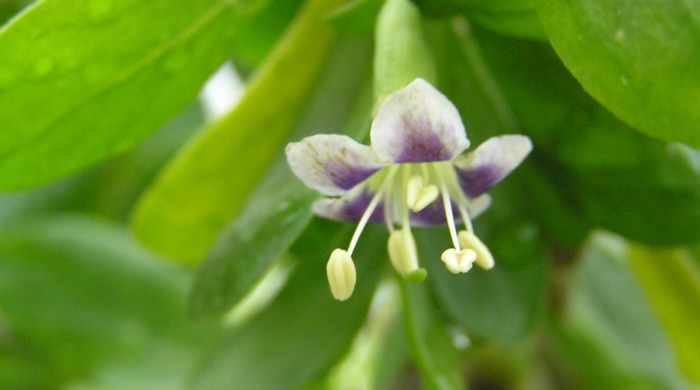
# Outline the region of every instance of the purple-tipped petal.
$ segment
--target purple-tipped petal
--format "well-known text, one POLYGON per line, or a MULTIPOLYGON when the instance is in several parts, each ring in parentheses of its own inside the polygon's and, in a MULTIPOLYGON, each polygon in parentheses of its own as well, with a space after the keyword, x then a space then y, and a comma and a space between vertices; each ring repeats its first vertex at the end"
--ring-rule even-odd
POLYGON ((500 181, 522 162, 532 149, 532 144, 528 137, 520 135, 507 135, 491 138, 482 144, 473 152, 465 156, 455 159, 454 163, 461 187, 470 198, 474 198, 484 193, 500 181))
POLYGON ((286 148, 287 159, 292 170, 307 186, 327 195, 336 196, 344 193, 369 177, 384 166, 377 161, 375 152, 369 147, 361 144, 346 136, 320 134, 305 138, 299 142, 288 144, 286 148))
POLYGON ((469 145, 464 126, 456 108, 444 95, 423 79, 416 79, 407 86, 392 94, 382 103, 372 124, 370 135, 373 147, 381 161, 397 163, 414 162, 446 161, 463 152, 469 145))
MULTIPOLYGON (((326 198, 315 201, 312 206, 312 211, 319 216, 334 220, 345 221, 359 221, 365 212, 374 195, 375 194, 364 189, 350 193, 340 198, 326 198)), ((370 217, 369 222, 384 222, 383 202, 380 202, 370 217)))

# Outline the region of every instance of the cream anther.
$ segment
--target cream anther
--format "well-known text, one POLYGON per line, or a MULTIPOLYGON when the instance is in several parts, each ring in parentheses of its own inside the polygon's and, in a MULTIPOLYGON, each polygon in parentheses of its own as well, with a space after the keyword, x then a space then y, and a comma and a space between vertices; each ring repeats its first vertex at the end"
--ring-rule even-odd
POLYGON ((390 260, 394 268, 400 275, 404 276, 418 269, 418 264, 417 251, 415 241, 409 229, 403 228, 395 231, 391 233, 388 242, 388 251, 390 260))
POLYGON ((465 249, 458 251, 453 248, 444 251, 440 258, 450 272, 455 274, 468 272, 472 268, 472 264, 476 259, 476 252, 470 249, 465 249))
POLYGON ((425 185, 423 177, 419 175, 412 175, 408 181, 407 186, 407 198, 406 196, 407 206, 414 212, 418 212, 422 210, 434 201, 436 200, 439 195, 439 191, 437 186, 431 184, 429 185, 425 185))
POLYGON ((491 269, 495 264, 493 257, 489 250, 486 246, 477 236, 470 232, 466 231, 460 231, 458 235, 459 242, 462 247, 472 249, 476 254, 476 258, 475 263, 484 269, 491 269))
POLYGON ((339 249, 334 249, 327 264, 327 274, 328 280, 333 297, 338 300, 343 301, 347 299, 352 295, 356 281, 356 271, 353 260, 346 250, 339 249))

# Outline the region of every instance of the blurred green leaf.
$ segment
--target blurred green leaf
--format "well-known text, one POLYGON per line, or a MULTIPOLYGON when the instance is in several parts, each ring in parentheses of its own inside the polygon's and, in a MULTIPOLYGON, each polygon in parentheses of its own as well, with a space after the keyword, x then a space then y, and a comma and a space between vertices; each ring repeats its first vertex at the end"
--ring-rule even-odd
POLYGON ((468 18, 476 23, 500 34, 509 35, 520 38, 542 40, 546 40, 547 36, 538 15, 529 1, 525 6, 509 9, 490 9, 488 8, 465 13, 468 18))
MULTIPOLYGON (((524 129, 535 143, 533 155, 528 159, 538 168, 540 175, 548 181, 571 211, 582 219, 583 225, 601 226, 636 240, 654 244, 679 244, 697 241, 700 237, 700 168, 697 150, 680 145, 669 145, 637 132, 613 116, 584 93, 546 45, 496 36, 480 29, 472 29, 475 38, 481 45, 486 63, 502 90, 507 103, 524 129)), ((535 203, 546 201, 541 198, 533 198, 535 203)))
POLYGON ((311 219, 310 206, 316 195, 289 179, 289 172, 284 177, 275 177, 274 185, 286 182, 288 186, 281 186, 281 191, 268 191, 255 198, 254 204, 249 207, 223 232, 199 269, 191 295, 190 306, 190 314, 197 319, 220 315, 232 307, 251 290, 272 264, 293 242, 311 219))
POLYGON ((16 192, 0 193, 0 226, 8 225, 26 218, 69 211, 95 216, 121 222, 125 221, 136 198, 162 165, 180 145, 202 122, 198 104, 192 104, 143 142, 127 152, 79 173, 37 188, 16 192))
MULTIPOLYGON (((689 388, 680 377, 667 341, 648 307, 640 290, 625 266, 625 244, 620 238, 596 233, 587 243, 576 266, 563 282, 569 287, 564 315, 553 334, 558 340, 559 355, 555 356, 558 365, 567 365, 578 383, 578 388, 623 389, 685 389, 689 388)), ((570 384, 563 384, 564 388, 577 388, 570 384)))
POLYGON ((669 340, 674 351, 675 358, 686 377, 696 384, 700 386, 700 373, 698 369, 700 365, 700 328, 695 325, 700 323, 700 275, 689 258, 689 253, 676 249, 654 249, 637 245, 631 245, 629 251, 629 264, 643 292, 669 340))
POLYGON ((541 40, 546 40, 547 36, 537 14, 532 0, 415 0, 414 2, 419 6, 424 14, 435 17, 456 16, 463 16, 476 23, 493 31, 517 37, 541 40))
MULTIPOLYGON (((536 231, 530 226, 510 221, 490 227, 496 234, 482 234, 483 230, 477 230, 478 234, 490 248, 496 261, 496 266, 488 272, 476 267, 466 274, 454 275, 447 271, 439 258, 442 251, 451 246, 447 229, 435 229, 416 232, 421 261, 429 273, 427 279, 436 295, 438 304, 447 315, 452 318, 469 332, 470 336, 507 343, 513 343, 523 338, 532 325, 543 295, 545 283, 545 255, 536 231)), ((486 221, 476 220, 476 228, 479 229, 486 221)))
POLYGON ((428 294, 427 286, 422 283, 414 284, 397 277, 400 285, 404 312, 404 320, 407 336, 413 357, 422 375, 422 388, 433 390, 451 390, 464 389, 465 386, 461 371, 461 357, 447 331, 446 325, 435 308, 428 294))
POLYGON ((700 58, 700 3, 681 0, 655 1, 633 0, 573 0, 569 1, 545 0, 537 3, 538 10, 552 44, 567 67, 589 93, 618 116, 636 128, 650 135, 669 141, 680 141, 700 147, 700 133, 697 128, 700 121, 700 58))
POLYGON ((25 7, 33 1, 29 0, 2 0, 0 3, 0 27, 11 18, 17 14, 25 7))
POLYGON ((285 30, 304 1, 300 0, 265 0, 268 4, 264 9, 245 19, 240 28, 240 32, 234 39, 232 49, 237 71, 245 74, 253 70, 262 63, 283 35, 285 30))
POLYGON ((206 129, 196 138, 173 160, 139 202, 133 217, 133 228, 138 238, 152 248, 173 258, 188 262, 199 261, 219 232, 233 216, 239 213, 244 201, 279 150, 295 121, 299 110, 307 97, 322 66, 335 33, 320 20, 337 2, 316 0, 308 3, 300 12, 288 33, 254 77, 241 101, 225 116, 206 129))
POLYGON ((632 239, 655 245, 676 245, 700 241, 700 166, 697 162, 700 153, 681 144, 667 144, 635 132, 608 113, 602 110, 581 118, 580 123, 572 126, 553 145, 552 149, 566 166, 563 174, 549 175, 555 180, 560 191, 572 202, 572 206, 582 212, 591 223, 604 227, 632 239))
MULTIPOLYGON (((353 256, 357 269, 357 285, 351 298, 343 302, 334 301, 330 292, 325 272, 327 259, 333 249, 346 245, 350 238, 350 224, 341 227, 338 223, 315 220, 293 248, 292 255, 297 259, 296 268, 289 282, 269 308, 241 328, 234 329, 202 364, 193 378, 192 388, 206 390, 229 389, 233 386, 248 389, 291 389, 312 381, 329 369, 346 351, 365 318, 369 304, 383 267, 386 263, 383 251, 376 251, 373 246, 360 244, 353 256)), ((369 228, 365 231, 363 242, 373 242, 381 229, 369 228)))
POLYGON ((379 12, 385 0, 353 0, 342 5, 328 15, 328 21, 337 29, 341 32, 347 34, 371 34, 374 29, 379 12))
MULTIPOLYGON (((192 314, 196 317, 220 314, 234 305, 264 274, 274 262, 298 236, 311 218, 311 201, 317 197, 316 193, 305 188, 301 181, 291 173, 284 156, 278 156, 272 167, 249 198, 241 213, 220 236, 200 267, 192 293, 190 309, 192 314)), ((367 79, 369 74, 369 61, 361 61, 369 56, 369 42, 365 39, 340 40, 329 56, 328 61, 320 77, 319 82, 303 111, 290 139, 297 140, 320 131, 337 129, 340 123, 345 123, 340 133, 356 136, 367 133, 371 101, 367 79)))
POLYGON ((0 189, 14 189, 32 187, 76 171, 128 148, 180 110, 191 100, 207 77, 225 58, 242 15, 226 0, 210 0, 173 4, 168 1, 129 0, 125 1, 94 0, 68 4, 54 0, 46 0, 37 3, 0 30, 0 117, 4 118, 0 136, 0 189))
MULTIPOLYGON (((12 380, 12 375, 0 375, 0 388, 34 388, 35 381, 46 379, 46 388, 86 378, 107 365, 122 365, 151 352, 152 342, 158 338, 170 348, 182 349, 214 334, 211 330, 201 335, 193 334, 184 314, 186 279, 184 273, 137 247, 124 230, 113 225, 73 216, 59 216, 38 219, 3 229, 0 235, 0 301, 3 337, 0 346, 0 374, 11 373, 18 368, 20 373, 30 368, 37 373, 22 379, 22 385, 11 387, 6 380, 12 380)), ((185 366, 193 364, 193 352, 189 351, 190 358, 179 361, 185 366)))

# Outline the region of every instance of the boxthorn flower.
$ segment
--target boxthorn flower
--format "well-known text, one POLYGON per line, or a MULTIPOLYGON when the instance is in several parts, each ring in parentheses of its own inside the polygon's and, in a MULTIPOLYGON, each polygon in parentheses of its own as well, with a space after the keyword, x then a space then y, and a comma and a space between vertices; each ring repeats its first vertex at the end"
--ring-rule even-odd
POLYGON ((350 297, 355 283, 355 270, 351 255, 367 222, 384 222, 389 230, 388 251, 391 263, 396 271, 408 280, 419 281, 427 274, 418 264, 416 245, 411 230, 412 226, 447 224, 453 247, 443 251, 441 258, 448 270, 455 274, 468 272, 474 263, 485 269, 494 267, 494 260, 487 247, 475 234, 471 221, 489 206, 490 199, 486 192, 522 162, 533 148, 529 138, 521 135, 507 135, 491 138, 469 154, 461 155, 469 146, 464 126, 456 107, 441 93, 423 79, 416 79, 408 85, 388 96, 380 105, 370 130, 371 146, 363 145, 344 135, 318 134, 288 145, 286 151, 290 168, 306 185, 329 197, 317 200, 312 206, 315 213, 326 218, 359 222, 347 250, 336 249, 331 256, 327 270, 333 296, 340 301, 350 297), (464 224, 464 230, 458 231, 459 223, 464 224))

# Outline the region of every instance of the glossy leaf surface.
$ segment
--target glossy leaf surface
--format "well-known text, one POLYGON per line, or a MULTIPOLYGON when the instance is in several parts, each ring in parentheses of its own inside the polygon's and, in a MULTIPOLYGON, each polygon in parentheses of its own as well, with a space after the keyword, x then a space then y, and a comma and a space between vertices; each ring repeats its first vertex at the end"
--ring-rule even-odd
POLYGON ((545 0, 537 3, 538 10, 552 44, 564 63, 585 89, 603 105, 632 126, 650 135, 669 141, 681 141, 696 147, 700 146, 700 133, 696 130, 700 119, 700 69, 697 65, 700 61, 700 3, 682 0, 664 1, 624 0, 615 1, 599 0, 545 0))

